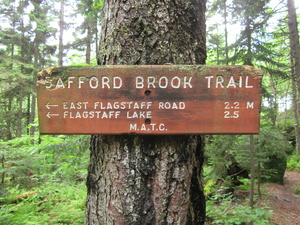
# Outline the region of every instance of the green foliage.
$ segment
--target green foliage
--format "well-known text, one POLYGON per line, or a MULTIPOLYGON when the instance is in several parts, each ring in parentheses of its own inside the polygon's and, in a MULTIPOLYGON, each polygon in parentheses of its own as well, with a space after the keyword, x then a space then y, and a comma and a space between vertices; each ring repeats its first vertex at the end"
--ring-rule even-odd
POLYGON ((300 195, 300 186, 297 186, 295 189, 295 194, 300 195))
MULTIPOLYGON (((204 192, 207 196, 208 195, 211 193, 213 193, 215 186, 215 181, 213 180, 206 180, 204 187, 204 192)), ((204 170, 207 168, 209 167, 205 167, 204 170)))
POLYGON ((227 169, 232 165, 232 161, 229 159, 232 157, 230 153, 235 147, 236 141, 239 137, 235 135, 218 135, 211 137, 207 138, 207 141, 205 151, 205 155, 207 160, 206 163, 207 167, 211 167, 210 168, 205 170, 205 175, 210 177, 211 179, 216 180, 222 177, 227 176, 227 169))
POLYGON ((20 187, 29 188, 37 183, 42 183, 46 181, 61 182, 63 179, 65 182, 75 180, 82 180, 86 173, 88 157, 86 153, 88 146, 88 136, 59 136, 55 137, 49 136, 43 136, 39 139, 38 137, 23 136, 6 142, 0 142, 0 144, 4 161, 4 167, 1 171, 5 176, 4 183, 9 185, 10 183, 19 182, 20 187))
POLYGON ((293 170, 300 171, 300 155, 292 155, 288 158, 287 165, 287 169, 289 170, 293 170))
POLYGON ((101 10, 103 6, 103 0, 80 0, 82 1, 78 1, 78 7, 79 11, 83 13, 85 16, 89 17, 93 17, 98 16, 98 15, 101 10))
MULTIPOLYGON (((292 147, 289 142, 285 139, 284 135, 277 129, 268 126, 266 127, 261 127, 260 134, 255 136, 254 143, 255 141, 256 154, 257 162, 265 163, 265 160, 268 161, 268 158, 274 155, 282 159, 286 159, 287 155, 291 153, 292 147)), ((240 136, 238 142, 239 140, 237 149, 234 149, 234 154, 237 154, 238 151, 243 151, 246 155, 249 148, 249 140, 247 136, 240 136)), ((249 165, 248 161, 245 162, 245 156, 244 158, 242 154, 238 160, 240 162, 244 161, 244 166, 249 165)))
POLYGON ((236 201, 230 197, 225 196, 221 202, 217 204, 213 199, 207 200, 207 216, 209 221, 213 224, 235 225, 253 222, 254 225, 265 225, 263 224, 270 225, 269 219, 273 212, 266 207, 256 207, 252 209, 251 207, 236 201))
MULTIPOLYGON (((245 178, 240 177, 239 180, 239 181, 243 184, 239 185, 239 189, 244 190, 250 190, 250 185, 251 187, 250 180, 251 179, 245 178)), ((257 181, 259 180, 255 179, 255 183, 259 182, 257 181)))
POLYGON ((23 189, 11 187, 5 195, 6 196, 0 198, 1 204, 0 219, 3 224, 11 225, 48 224, 54 223, 55 224, 83 224, 84 217, 86 190, 84 182, 76 185, 67 185, 64 183, 48 182, 43 184, 43 186, 35 187, 33 191, 29 192, 23 189))
MULTIPOLYGON (((205 155, 206 155, 206 164, 204 174, 207 180, 212 180, 216 181, 222 179, 227 185, 229 187, 235 186, 237 184, 242 184, 243 177, 248 178, 244 172, 250 173, 250 143, 248 135, 229 135, 225 136, 217 135, 219 136, 214 136, 207 139, 205 155)), ((292 147, 291 145, 280 132, 279 130, 267 126, 261 128, 261 131, 259 135, 255 135, 254 141, 255 145, 255 167, 260 180, 283 183, 283 177, 286 167, 287 156, 292 153, 292 147)))
POLYGON ((80 54, 76 53, 74 54, 68 58, 70 62, 70 66, 84 66, 97 65, 96 56, 93 55, 92 59, 90 64, 86 64, 88 63, 82 61, 83 57, 84 58, 83 54, 80 54))
POLYGON ((83 224, 84 216, 86 194, 85 179, 87 172, 88 156, 88 136, 49 136, 35 137, 25 136, 7 141, 0 142, 2 160, 2 167, 0 171, 2 179, 0 193, 0 202, 1 206, 0 219, 3 224, 48 224, 52 223, 75 224, 83 224))

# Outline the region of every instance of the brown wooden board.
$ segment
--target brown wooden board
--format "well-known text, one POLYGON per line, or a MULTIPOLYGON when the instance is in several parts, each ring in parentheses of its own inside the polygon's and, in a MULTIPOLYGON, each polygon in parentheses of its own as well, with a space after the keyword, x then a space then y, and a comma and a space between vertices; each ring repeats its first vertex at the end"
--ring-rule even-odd
POLYGON ((261 71, 248 66, 198 66, 172 65, 152 66, 106 66, 84 67, 53 67, 45 69, 38 74, 38 103, 40 134, 179 134, 254 134, 259 133, 259 118, 261 95, 260 87, 262 75, 261 71))

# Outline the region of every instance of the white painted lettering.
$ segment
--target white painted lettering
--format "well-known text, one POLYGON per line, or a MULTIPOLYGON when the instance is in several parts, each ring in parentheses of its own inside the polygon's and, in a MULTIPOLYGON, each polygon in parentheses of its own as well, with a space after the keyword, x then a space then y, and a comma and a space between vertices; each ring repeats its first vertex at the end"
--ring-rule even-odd
POLYGON ((106 108, 107 109, 113 109, 113 105, 109 102, 108 101, 106 108))
POLYGON ((163 102, 159 102, 158 108, 160 109, 164 109, 164 103, 163 102))
POLYGON ((110 89, 109 80, 110 82, 109 77, 105 76, 103 76, 102 79, 102 88, 105 88, 105 86, 110 89))
POLYGON ((69 108, 71 109, 75 109, 75 105, 74 102, 70 102, 70 104, 69 108))
POLYGON ((237 77, 233 76, 231 76, 227 79, 220 75, 219 75, 214 78, 214 76, 206 76, 205 79, 207 79, 207 87, 210 88, 213 86, 215 86, 215 88, 253 88, 253 85, 249 84, 249 76, 246 76, 245 78, 242 76, 237 77), (235 78, 238 78, 238 80, 235 80, 235 78))
POLYGON ((208 84, 207 82, 207 87, 210 88, 211 86, 211 78, 212 80, 213 76, 206 76, 205 79, 207 79, 208 84))
POLYGON ((93 104, 93 108, 96 109, 124 109, 150 109, 152 105, 152 102, 94 102, 93 104))
POLYGON ((150 111, 135 111, 131 112, 130 111, 126 112, 126 117, 130 119, 139 118, 143 118, 148 119, 152 118, 152 112, 150 111))
POLYGON ((107 119, 108 117, 108 115, 106 111, 102 112, 102 114, 101 118, 103 119, 103 118, 107 119))
POLYGON ((234 76, 231 76, 227 85, 226 88, 232 87, 236 88, 236 84, 234 78, 234 76))
POLYGON ((135 83, 136 88, 140 89, 145 87, 151 89, 151 88, 155 89, 156 88, 160 88, 165 89, 169 87, 172 88, 177 89, 181 87, 186 88, 191 88, 193 87, 191 81, 192 83, 192 79, 191 75, 190 77, 185 76, 182 78, 178 77, 180 76, 175 76, 171 78, 165 77, 167 76, 162 76, 157 79, 157 78, 153 76, 149 76, 145 79, 144 77, 140 76, 136 76, 135 81, 136 85, 135 83))
POLYGON ((216 76, 216 87, 217 89, 219 85, 221 88, 224 88, 223 84, 224 80, 223 76, 216 76))
POLYGON ((159 131, 164 132, 162 131, 167 131, 166 127, 164 123, 156 124, 158 123, 152 123, 147 125, 145 124, 137 125, 139 124, 135 123, 133 124, 129 124, 129 130, 132 131, 159 131))
POLYGON ((115 118, 118 118, 120 115, 120 111, 115 111, 115 118))
POLYGON ((141 102, 140 104, 140 108, 143 109, 145 107, 146 103, 147 102, 141 102))
POLYGON ((89 81, 89 84, 90 88, 95 89, 98 87, 99 81, 97 77, 91 77, 89 81))
POLYGON ((63 119, 64 117, 65 119, 68 115, 68 111, 64 111, 63 119))
POLYGON ((239 82, 239 88, 242 88, 243 81, 243 77, 241 76, 240 75, 239 82))
POLYGON ((134 109, 139 109, 140 107, 138 102, 135 102, 133 108, 134 109))
POLYGON ((248 81, 249 83, 249 77, 247 76, 246 75, 245 88, 253 88, 253 85, 249 85, 248 81))
POLYGON ((87 109, 88 102, 69 102, 71 103, 67 102, 63 102, 63 109, 87 109))
POLYGON ((74 82, 75 77, 68 77, 68 88, 72 87, 71 86, 71 83, 75 83, 74 82))
POLYGON ((62 80, 60 79, 62 78, 58 78, 55 88, 55 89, 64 88, 65 88, 65 86, 62 80))
POLYGON ((147 129, 146 130, 146 125, 144 124, 142 124, 140 130, 142 131, 146 131, 147 129))
POLYGON ((165 124, 161 123, 160 125, 159 123, 159 129, 158 127, 159 131, 163 131, 167 129, 165 129, 165 124))
POLYGON ((140 76, 137 76, 136 79, 136 88, 144 88, 144 78, 140 76))
POLYGON ((189 77, 188 81, 186 75, 184 78, 184 86, 183 84, 184 88, 187 88, 188 85, 191 89, 193 87, 191 83, 192 79, 192 77, 189 77))
POLYGON ((147 109, 148 109, 152 106, 152 102, 147 102, 147 109))
POLYGON ((99 102, 94 102, 94 109, 95 109, 99 106, 99 102))
POLYGON ((172 88, 175 88, 176 89, 180 87, 181 83, 181 79, 177 76, 176 76, 172 78, 171 83, 172 88))
POLYGON ((67 107, 68 102, 63 102, 63 109, 68 109, 68 105, 67 107))
POLYGON ((168 84, 168 78, 164 76, 160 77, 158 82, 159 88, 167 88, 168 84))
POLYGON ((132 130, 136 131, 137 129, 137 124, 130 124, 130 130, 132 130))
POLYGON ((78 78, 78 88, 81 88, 83 83, 84 83, 85 79, 85 77, 81 76, 78 78))
POLYGON ((76 112, 76 114, 75 118, 82 118, 80 112, 76 112))
POLYGON ((52 77, 45 77, 45 86, 48 90, 49 89, 53 87, 52 81, 54 81, 50 78, 52 77))
POLYGON ((120 89, 122 86, 123 85, 122 78, 118 76, 114 76, 116 77, 113 77, 113 88, 116 89, 120 89))
POLYGON ((185 109, 186 105, 185 106, 185 102, 179 102, 179 109, 185 109))
POLYGON ((166 110, 167 109, 170 109, 171 107, 171 103, 169 102, 165 102, 164 106, 166 110))
POLYGON ((249 109, 249 108, 254 109, 254 102, 247 102, 246 108, 249 109))
POLYGON ((151 76, 147 77, 147 84, 148 82, 147 88, 155 88, 155 77, 154 76, 151 76))
POLYGON ((185 109, 186 106, 184 102, 159 102, 158 105, 158 109, 185 109))

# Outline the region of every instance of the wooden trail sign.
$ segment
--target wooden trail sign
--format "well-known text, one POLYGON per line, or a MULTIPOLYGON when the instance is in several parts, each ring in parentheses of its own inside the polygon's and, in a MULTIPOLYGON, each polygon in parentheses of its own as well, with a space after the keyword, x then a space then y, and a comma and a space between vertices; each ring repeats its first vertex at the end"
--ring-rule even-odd
POLYGON ((84 67, 53 67, 45 69, 38 74, 38 105, 40 128, 40 134, 161 134, 165 135, 170 134, 255 134, 259 132, 259 118, 261 95, 260 87, 262 72, 249 66, 209 66, 164 65, 160 66, 106 66, 84 67))

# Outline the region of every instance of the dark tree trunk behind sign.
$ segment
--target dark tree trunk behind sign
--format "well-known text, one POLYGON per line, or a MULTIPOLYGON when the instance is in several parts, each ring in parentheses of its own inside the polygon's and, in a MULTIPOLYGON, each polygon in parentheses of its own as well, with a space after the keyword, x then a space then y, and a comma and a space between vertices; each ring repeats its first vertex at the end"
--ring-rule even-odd
MULTIPOLYGON (((86 218, 85 224, 138 224, 189 224, 203 224, 205 215, 205 203, 202 186, 201 176, 203 161, 203 140, 201 136, 184 135, 180 136, 126 135, 112 136, 104 135, 91 137, 91 157, 87 182, 88 192, 86 218)), ((149 65, 170 63, 177 64, 205 64, 205 0, 168 0, 164 1, 150 0, 137 1, 133 0, 121 1, 106 0, 104 3, 99 62, 100 65, 133 64, 149 65)))

